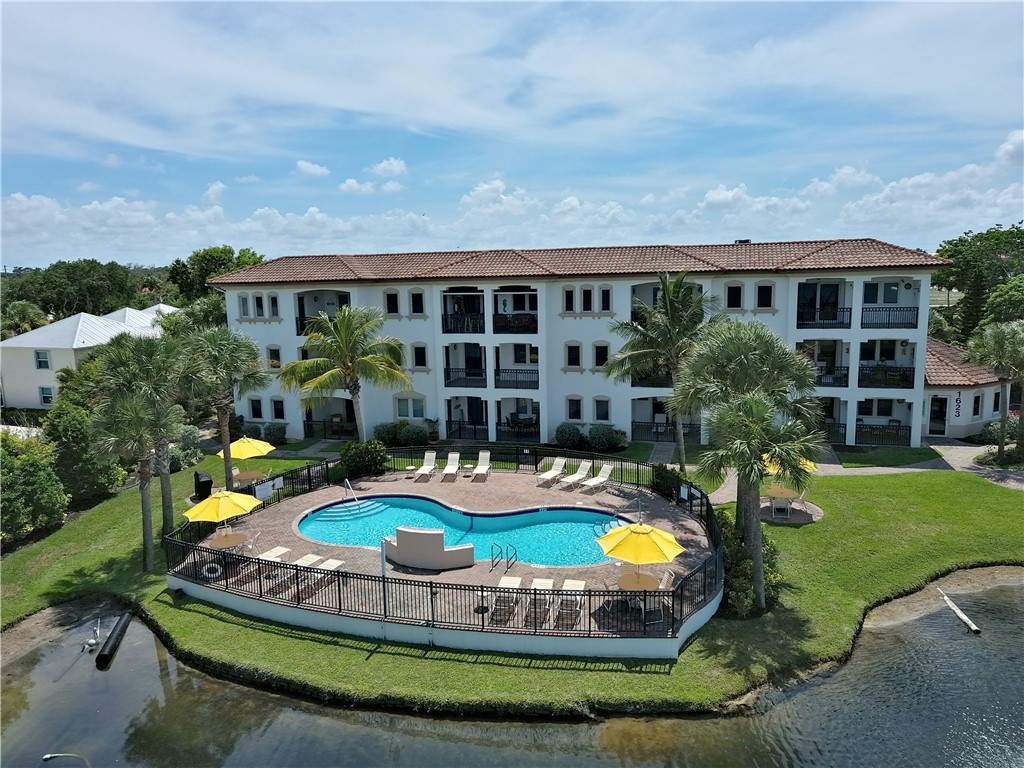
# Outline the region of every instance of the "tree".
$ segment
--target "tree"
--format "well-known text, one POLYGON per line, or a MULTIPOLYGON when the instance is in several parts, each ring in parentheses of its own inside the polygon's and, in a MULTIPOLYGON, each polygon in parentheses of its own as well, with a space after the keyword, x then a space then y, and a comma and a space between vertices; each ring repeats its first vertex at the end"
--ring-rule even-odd
POLYGON ((3 468, 3 481, 0 488, 0 542, 7 544, 21 539, 33 533, 58 527, 64 522, 69 500, 54 470, 54 459, 51 446, 35 438, 21 438, 5 430, 0 433, 0 462, 3 468))
POLYGON ((162 330, 165 335, 182 338, 201 329, 218 326, 227 327, 226 303, 224 293, 215 292, 198 299, 175 312, 159 316, 155 322, 162 330))
POLYGON ((990 293, 985 304, 985 316, 980 325, 986 325, 992 323, 1010 322, 1024 318, 1024 271, 1006 282, 997 285, 990 293))
POLYGON ((97 455, 93 450, 96 438, 89 411, 69 398, 60 397, 43 419, 44 434, 53 447, 54 457, 54 470, 71 500, 72 505, 79 508, 89 501, 107 495, 111 489, 123 483, 126 475, 117 462, 97 455))
MULTIPOLYGON (((1001 426, 997 457, 998 462, 1002 463, 1004 459, 1004 444, 1006 440, 1008 409, 1008 390, 1007 381, 1014 381, 1024 393, 1024 319, 1006 323, 996 323, 983 327, 971 341, 968 350, 968 356, 972 361, 992 367, 995 372, 1003 380, 1002 387, 1000 422, 1001 426)), ((1019 452, 1024 446, 1024 417, 1018 419, 1018 433, 1016 437, 1016 444, 1019 452)))
POLYGON ((34 302, 46 313, 60 319, 81 312, 102 315, 126 306, 132 306, 138 293, 138 280, 127 267, 112 261, 104 264, 94 259, 85 259, 73 262, 59 261, 42 270, 27 271, 5 280, 5 301, 26 300, 34 302))
POLYGON ((953 262, 950 266, 937 272, 934 281, 935 286, 946 290, 957 289, 963 294, 955 309, 956 340, 962 343, 967 343, 977 326, 985 317, 987 298, 997 286, 1024 272, 1024 229, 1021 222, 1004 229, 1000 224, 982 233, 967 232, 956 239, 944 241, 935 254, 953 262))
POLYGON ((260 263, 265 257, 248 248, 241 248, 237 254, 231 246, 221 245, 194 251, 187 260, 177 259, 170 265, 169 276, 170 281, 178 286, 181 296, 189 301, 208 295, 212 291, 206 284, 210 278, 260 263))
POLYGON ((412 382, 404 371, 404 345, 398 338, 379 335, 384 325, 384 312, 379 308, 342 306, 333 318, 322 312, 308 321, 308 338, 303 348, 309 353, 309 359, 290 362, 281 367, 279 381, 284 391, 298 391, 304 406, 329 402, 337 389, 349 391, 355 413, 357 440, 365 440, 366 433, 360 405, 360 393, 363 381, 382 387, 410 387, 412 382))
POLYGON ((38 306, 30 301, 17 300, 4 303, 0 309, 2 313, 2 320, 0 320, 0 338, 6 339, 48 324, 47 316, 38 306))
POLYGON ((233 489, 229 420, 235 409, 235 398, 249 392, 262 389, 270 383, 270 377, 264 369, 259 349, 252 340, 239 331, 222 327, 205 328, 189 337, 185 345, 194 358, 201 377, 199 395, 210 403, 217 417, 223 451, 226 488, 233 489))
POLYGON ((701 457, 701 474, 721 480, 729 466, 737 470, 737 525, 743 533, 746 550, 754 565, 754 589, 758 607, 765 608, 763 551, 760 515, 760 484, 768 473, 766 462, 779 467, 778 477, 791 480, 798 490, 805 486, 808 476, 807 462, 819 457, 825 436, 814 430, 819 402, 814 398, 816 371, 812 360, 789 349, 782 338, 762 324, 724 321, 709 327, 691 353, 672 396, 673 408, 704 413, 711 446, 701 457))
MULTIPOLYGON (((604 376, 619 380, 642 379, 667 373, 674 388, 702 329, 721 320, 714 299, 704 294, 696 284, 687 282, 685 272, 673 277, 667 274, 660 275, 656 301, 651 306, 638 299, 633 303, 637 319, 614 321, 610 326, 612 332, 626 339, 621 349, 609 357, 604 376)), ((674 413, 682 473, 686 476, 686 462, 682 416, 690 412, 676 409, 674 413)))

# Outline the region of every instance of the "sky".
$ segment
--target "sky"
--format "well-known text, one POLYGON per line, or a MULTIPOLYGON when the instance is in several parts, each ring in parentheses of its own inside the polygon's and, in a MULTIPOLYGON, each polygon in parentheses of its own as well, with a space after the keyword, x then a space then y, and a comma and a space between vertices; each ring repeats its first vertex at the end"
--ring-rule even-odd
POLYGON ((207 246, 249 247, 266 256, 652 244, 689 244, 869 237, 932 252, 945 240, 1024 219, 1024 4, 967 2, 463 3, 4 2, 2 6, 2 133, 0 139, 3 268, 44 267, 58 260, 93 259, 159 267, 207 246))

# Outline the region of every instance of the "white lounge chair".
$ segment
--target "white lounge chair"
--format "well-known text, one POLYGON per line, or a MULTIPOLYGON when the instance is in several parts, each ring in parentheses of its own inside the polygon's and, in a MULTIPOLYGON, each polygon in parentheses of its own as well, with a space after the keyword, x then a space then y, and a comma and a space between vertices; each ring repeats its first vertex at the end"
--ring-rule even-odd
POLYGON ((290 549, 285 547, 275 547, 258 555, 258 559, 273 561, 280 561, 284 555, 290 552, 290 549))
POLYGON ((592 462, 588 460, 583 460, 574 474, 565 476, 558 481, 559 487, 569 489, 573 488, 588 477, 592 466, 592 462))
POLYGON ((551 468, 538 476, 537 485, 552 484, 564 475, 565 465, 567 461, 565 457, 555 457, 551 468))
POLYGON ((497 590, 518 590, 516 591, 498 591, 494 596, 488 621, 492 625, 502 625, 506 626, 511 623, 517 611, 520 597, 519 589, 522 581, 521 577, 502 576, 498 586, 497 590))
POLYGON ((430 476, 436 471, 436 451, 425 451, 423 463, 414 473, 414 481, 419 481, 421 478, 429 480, 430 476))
POLYGON ((555 616, 552 626, 557 630, 572 630, 580 620, 583 607, 583 593, 587 583, 583 580, 567 580, 562 583, 561 593, 558 597, 555 616))
POLYGON ((446 466, 442 469, 441 480, 442 482, 449 477, 454 481, 458 477, 460 454, 459 452, 453 452, 448 454, 446 466))
POLYGON ((314 554, 308 554, 293 562, 293 564, 299 566, 311 566, 324 558, 321 557, 314 554))
POLYGON ((473 472, 472 479, 475 481, 477 477, 482 477, 486 480, 487 476, 489 476, 491 470, 490 463, 490 450, 480 450, 478 458, 478 462, 473 472))
POLYGON ((530 589, 534 591, 530 593, 524 618, 524 626, 539 627, 543 626, 547 621, 551 606, 553 597, 554 580, 549 578, 533 578, 530 589))
POLYGON ((597 489, 609 479, 613 469, 612 465, 608 463, 604 463, 596 476, 578 483, 580 490, 596 493, 597 489))

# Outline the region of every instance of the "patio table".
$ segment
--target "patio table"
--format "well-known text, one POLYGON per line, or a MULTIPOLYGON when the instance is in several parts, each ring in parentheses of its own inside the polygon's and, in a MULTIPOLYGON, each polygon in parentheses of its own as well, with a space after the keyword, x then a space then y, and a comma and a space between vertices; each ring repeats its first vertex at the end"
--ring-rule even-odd
POLYGON ((239 546, 245 542, 247 538, 246 533, 232 533, 217 535, 210 539, 207 544, 211 549, 224 550, 232 549, 239 546))
POLYGON ((652 590, 657 589, 659 583, 657 578, 648 574, 629 572, 620 577, 618 584, 619 588, 623 590, 652 590))

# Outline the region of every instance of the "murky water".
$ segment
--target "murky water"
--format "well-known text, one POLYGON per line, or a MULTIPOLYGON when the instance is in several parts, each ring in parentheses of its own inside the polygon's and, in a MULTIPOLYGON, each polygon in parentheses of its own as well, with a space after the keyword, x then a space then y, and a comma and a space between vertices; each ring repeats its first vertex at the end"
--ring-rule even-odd
MULTIPOLYGON (((3 668, 1 758, 4 768, 41 766, 43 753, 70 752, 87 757, 94 767, 119 765, 176 768, 206 766, 342 767, 395 766, 618 766, 841 767, 848 766, 1019 768, 1024 761, 1024 591, 1017 586, 955 596, 957 603, 984 631, 971 636, 950 610, 941 609, 910 622, 863 632, 850 662, 830 676, 780 694, 766 714, 737 718, 615 719, 604 723, 564 724, 455 721, 337 710, 269 695, 207 677, 174 661, 143 625, 133 622, 110 670, 97 672, 94 657, 81 649, 92 633, 92 623, 71 629, 60 641, 44 645, 3 668)), ((45 766, 82 765, 81 760, 59 757, 45 766)), ((117 617, 103 619, 104 637, 117 617)))

